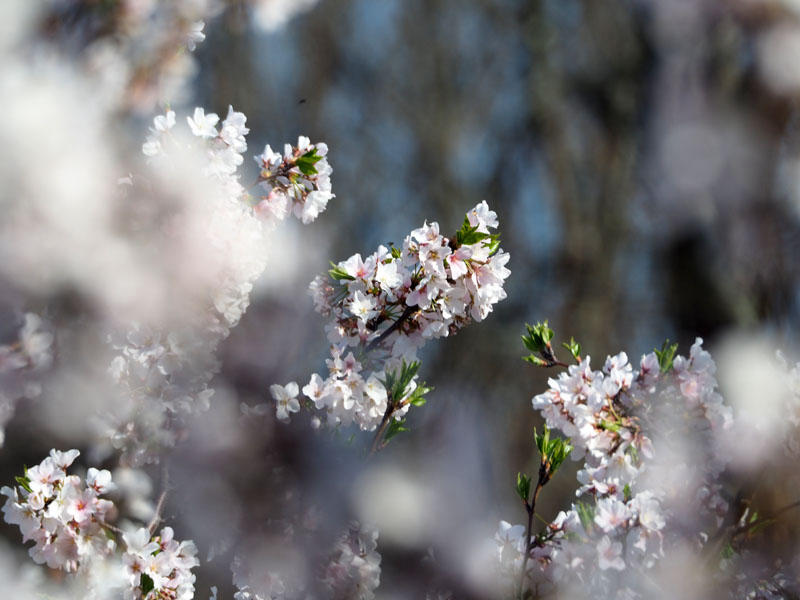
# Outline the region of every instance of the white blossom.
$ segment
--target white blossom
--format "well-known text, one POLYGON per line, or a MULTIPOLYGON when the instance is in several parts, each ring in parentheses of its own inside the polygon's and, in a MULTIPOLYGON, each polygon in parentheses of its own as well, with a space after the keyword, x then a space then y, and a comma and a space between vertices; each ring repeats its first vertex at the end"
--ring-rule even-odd
POLYGON ((290 382, 284 386, 274 384, 270 387, 270 391, 276 403, 277 418, 282 421, 289 421, 290 417, 290 413, 299 412, 300 406, 297 397, 299 390, 297 382, 290 382))
MULTIPOLYGON (((303 391, 317 409, 325 412, 329 425, 347 425, 355 422, 362 430, 375 430, 381 422, 388 407, 385 386, 382 391, 377 382, 386 380, 387 373, 399 371, 403 364, 415 361, 418 350, 426 340, 449 336, 475 320, 482 320, 505 295, 503 285, 510 272, 505 266, 509 258, 487 230, 497 226, 496 216, 484 202, 467 214, 480 215, 482 234, 459 242, 441 235, 438 223, 427 223, 408 234, 401 248, 380 246, 375 252, 365 257, 358 253, 338 263, 331 272, 333 281, 318 277, 309 286, 316 310, 331 320, 325 328, 332 346, 327 379, 315 373, 303 391), (373 353, 360 360, 355 359, 349 349, 354 347, 368 349, 373 353)), ((417 384, 415 376, 401 398, 393 398, 392 418, 401 419, 410 408, 410 398, 417 384)), ((276 156, 264 164, 276 164, 281 159, 276 156)))
POLYGON ((204 109, 197 107, 194 111, 193 116, 186 118, 193 135, 203 138, 215 138, 218 134, 216 126, 219 121, 219 116, 215 113, 210 113, 206 115, 204 109))

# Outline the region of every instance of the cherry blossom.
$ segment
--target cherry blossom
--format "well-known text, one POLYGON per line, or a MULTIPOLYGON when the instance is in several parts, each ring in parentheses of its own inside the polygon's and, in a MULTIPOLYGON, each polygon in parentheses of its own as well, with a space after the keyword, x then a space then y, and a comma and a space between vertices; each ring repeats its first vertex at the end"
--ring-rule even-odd
POLYGON ((39 464, 28 469, 23 477, 17 479, 21 485, 12 487, 5 486, 0 491, 7 498, 2 510, 6 522, 20 527, 24 541, 34 541, 29 553, 35 562, 70 572, 78 569, 83 563, 93 560, 97 556, 107 556, 115 550, 115 543, 107 537, 107 519, 114 514, 114 503, 101 497, 101 492, 91 486, 86 487, 78 476, 67 474, 66 470, 79 453, 76 449, 63 454, 55 450, 39 464))
POLYGON ((297 412, 301 409, 297 397, 299 390, 297 382, 290 382, 285 386, 275 384, 270 387, 270 391, 273 397, 276 401, 277 409, 277 418, 282 421, 288 422, 290 418, 290 413, 297 412))
POLYGON ((149 597, 152 592, 154 598, 169 598, 177 600, 193 600, 195 576, 190 570, 199 565, 196 545, 190 541, 179 542, 175 540, 172 528, 165 527, 154 537, 146 527, 123 535, 126 547, 122 560, 126 568, 129 586, 127 593, 128 598, 149 597))
POLYGON ((506 295, 503 285, 510 272, 505 266, 510 256, 499 248, 498 236, 488 231, 498 226, 497 216, 483 201, 468 213, 461 228, 453 238, 442 236, 437 222, 427 223, 411 232, 400 247, 381 246, 373 253, 365 257, 358 253, 335 265, 330 272, 331 280, 318 276, 309 286, 316 311, 332 320, 325 326, 332 349, 327 379, 315 373, 303 391, 317 409, 326 413, 328 424, 334 426, 356 423, 361 429, 369 431, 386 427, 389 419, 400 421, 410 408, 417 385, 415 374, 396 398, 387 396, 388 390, 379 391, 378 383, 417 360, 417 351, 428 340, 452 335, 471 322, 483 320, 506 295))
POLYGON ((300 136, 296 146, 285 144, 283 154, 274 151, 268 144, 262 154, 254 158, 260 169, 259 184, 265 193, 256 207, 257 214, 278 221, 282 220, 291 212, 305 224, 314 221, 334 196, 331 190, 330 176, 333 171, 327 161, 328 147, 323 143, 312 144, 306 136, 300 136))
MULTIPOLYGON (((652 568, 665 555, 665 543, 678 541, 664 536, 669 524, 677 530, 710 531, 718 527, 727 508, 718 479, 724 464, 720 443, 732 422, 732 412, 716 390, 715 364, 698 337, 687 357, 653 353, 643 356, 636 372, 624 352, 607 358, 601 371, 592 370, 590 356, 576 356, 577 362, 549 381, 549 389, 531 400, 534 408, 542 414, 549 428, 560 430, 575 448, 570 457, 583 462, 577 475, 579 500, 562 513, 535 538, 526 564, 535 566, 525 573, 525 588, 561 582, 577 577, 597 593, 608 595, 623 593, 633 598, 646 597, 626 583, 624 587, 609 573, 624 570, 652 568), (681 447, 690 447, 695 454, 691 465, 681 447)), ((519 542, 520 529, 503 522, 496 538, 498 570, 513 588, 524 563, 511 549, 524 553, 525 541, 519 542)))
MULTIPOLYGON (((200 289, 199 315, 166 329, 160 324, 132 323, 128 331, 115 331, 110 339, 117 354, 108 370, 121 391, 122 399, 112 414, 105 418, 101 438, 124 452, 124 458, 133 465, 157 461, 157 449, 174 445, 188 415, 207 409, 214 390, 209 384, 219 367, 214 351, 247 310, 255 281, 266 269, 265 242, 278 220, 264 213, 264 200, 252 197, 239 182, 239 172, 247 146, 247 117, 230 106, 224 119, 197 106, 182 129, 174 111, 156 116, 142 149, 156 176, 200 151, 205 160, 201 175, 211 192, 201 205, 186 207, 185 214, 174 217, 188 232, 178 231, 176 236, 188 239, 193 255, 200 251, 207 256, 202 261, 208 288, 200 289)), ((288 209, 306 224, 321 214, 330 198, 330 177, 332 170, 327 161, 327 145, 312 144, 302 135, 296 149, 287 144, 285 156, 256 157, 263 167, 259 182, 273 195, 282 193, 288 209)), ((295 410, 296 401, 285 405, 282 416, 295 410)), ((267 201, 270 211, 276 205, 267 201)))

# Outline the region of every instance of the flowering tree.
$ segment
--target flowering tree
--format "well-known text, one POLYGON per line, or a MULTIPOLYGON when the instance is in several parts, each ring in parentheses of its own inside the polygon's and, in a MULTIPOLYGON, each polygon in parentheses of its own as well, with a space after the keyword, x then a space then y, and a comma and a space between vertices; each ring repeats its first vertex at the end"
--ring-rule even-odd
MULTIPOLYGON (((304 322, 312 306, 323 319, 329 355, 324 363, 297 356, 322 356, 324 346, 298 329, 284 340, 245 317, 271 271, 288 264, 305 283, 310 279, 285 236, 355 202, 333 195, 333 170, 352 161, 348 153, 302 134, 276 152, 270 144, 248 161, 252 121, 226 101, 220 113, 186 104, 197 51, 218 15, 244 14, 261 29, 275 31, 315 1, 41 2, 11 1, 0 80, 7 157, 0 238, 2 301, 11 305, 0 348, 0 441, 13 468, 2 486, 4 521, 15 529, 0 550, 0 567, 9 597, 155 600, 233 597, 237 600, 403 597, 450 598, 651 597, 794 598, 800 593, 796 547, 769 548, 767 536, 799 507, 795 467, 800 444, 800 366, 761 350, 734 361, 751 404, 724 400, 715 362, 698 337, 685 356, 668 343, 632 363, 625 351, 609 357, 597 371, 574 338, 563 345, 570 361, 560 360, 548 322, 527 327, 525 360, 542 370, 559 371, 531 402, 545 428, 533 431, 535 470, 518 474, 514 485, 522 523, 508 513, 490 538, 503 491, 491 488, 491 468, 480 469, 502 444, 482 428, 457 430, 468 397, 442 361, 428 360, 432 345, 463 344, 475 361, 507 344, 498 317, 511 293, 510 253, 500 248, 500 213, 505 232, 529 228, 528 216, 482 201, 458 199, 461 227, 447 230, 428 220, 401 239, 335 263, 306 287, 312 299, 288 296, 304 322), (250 395, 225 370, 249 360, 265 375, 250 395), (250 332, 270 340, 291 367, 281 370, 246 340, 250 332), (393 569, 413 561, 424 578, 413 590, 393 569), (416 429, 399 440, 438 438, 420 453, 408 444, 388 442, 415 423, 416 429), (574 495, 549 516, 547 502, 559 485, 574 495), (764 487, 787 498, 775 508, 761 508, 764 487), (441 461, 441 446, 455 449, 459 471, 441 461), (486 321, 483 344, 465 326, 486 321), (434 478, 447 489, 444 500, 426 489, 434 478), (436 466, 426 485, 408 474, 436 466), (481 475, 466 483, 467 463, 475 463, 481 475), (410 411, 429 401, 443 412, 410 411), (478 524, 463 507, 479 504, 478 524), (37 453, 33 467, 18 458, 37 453)), ((469 169, 470 143, 455 152, 440 152, 431 161, 435 169, 469 169)), ((492 410, 500 413, 505 370, 493 375, 492 410)), ((272 306, 270 328, 291 312, 272 306)), ((374 174, 360 173, 365 188, 374 174)), ((325 246, 314 238, 309 253, 325 246)))

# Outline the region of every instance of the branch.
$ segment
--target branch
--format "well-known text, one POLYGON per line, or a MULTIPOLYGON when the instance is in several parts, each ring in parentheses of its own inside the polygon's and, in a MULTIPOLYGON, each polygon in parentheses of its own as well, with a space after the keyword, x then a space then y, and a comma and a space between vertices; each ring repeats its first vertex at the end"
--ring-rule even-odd
POLYGON ((758 519, 753 522, 743 524, 735 530, 732 536, 733 537, 746 532, 758 526, 775 520, 782 514, 800 506, 800 500, 799 500, 780 508, 770 515, 758 519))
POLYGON ((549 479, 547 465, 543 456, 542 461, 540 465, 538 481, 532 498, 530 503, 525 502, 525 507, 528 513, 528 519, 525 544, 525 552, 519 578, 518 591, 518 597, 522 600, 528 559, 529 559, 532 534, 532 529, 536 503, 539 493, 549 479))
POLYGON ((395 331, 414 313, 419 309, 411 306, 406 308, 399 318, 395 321, 375 339, 366 346, 365 353, 369 352, 379 345, 395 331))
POLYGON ((563 367, 568 368, 570 365, 559 360, 555 360, 547 363, 548 364, 542 365, 546 368, 550 368, 558 366, 559 367, 563 367))
POLYGON ((800 507, 800 499, 779 509, 775 512, 768 518, 776 518, 780 515, 794 508, 800 507))
POLYGON ((380 425, 373 440, 369 454, 370 457, 375 454, 380 448, 380 442, 390 421, 392 415, 394 411, 394 405, 390 398, 388 404, 380 425))

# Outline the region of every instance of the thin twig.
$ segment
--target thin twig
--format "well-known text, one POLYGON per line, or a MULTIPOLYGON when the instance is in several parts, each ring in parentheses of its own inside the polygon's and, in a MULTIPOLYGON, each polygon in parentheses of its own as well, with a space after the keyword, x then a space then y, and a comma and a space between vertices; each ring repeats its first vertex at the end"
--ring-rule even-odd
POLYGON ((787 505, 781 508, 776 511, 771 515, 765 518, 772 519, 776 518, 782 514, 794 508, 800 507, 800 499, 787 505))
POLYGON ((152 519, 148 525, 148 529, 151 535, 152 536, 161 520, 161 511, 162 511, 167 492, 164 490, 160 496, 157 504, 155 513, 152 519))
POLYGON ((154 515, 148 526, 148 530, 152 536, 161 521, 161 517, 168 490, 169 479, 168 475, 168 471, 165 465, 162 474, 162 492, 157 503, 154 515))
POLYGON ((735 530, 732 537, 734 537, 755 527, 776 519, 782 514, 800 506, 800 500, 794 502, 782 507, 773 513, 764 517, 760 518, 753 522, 743 524, 735 530))
POLYGON ((102 526, 104 527, 110 531, 119 535, 121 535, 125 532, 119 528, 111 524, 106 523, 102 526))
MULTIPOLYGON (((706 561, 710 563, 718 557, 719 553, 724 545, 726 534, 730 535, 727 541, 732 542, 740 535, 747 532, 760 525, 767 523, 776 519, 781 515, 795 508, 800 507, 800 500, 797 500, 776 510, 775 512, 758 519, 756 521, 735 526, 731 524, 727 526, 723 525, 714 537, 707 543, 707 556, 706 561)), ((744 517, 740 516, 734 523, 739 521, 744 517)), ((737 503, 741 506, 742 502, 737 503)))

